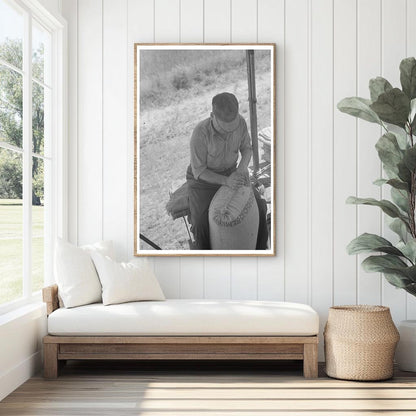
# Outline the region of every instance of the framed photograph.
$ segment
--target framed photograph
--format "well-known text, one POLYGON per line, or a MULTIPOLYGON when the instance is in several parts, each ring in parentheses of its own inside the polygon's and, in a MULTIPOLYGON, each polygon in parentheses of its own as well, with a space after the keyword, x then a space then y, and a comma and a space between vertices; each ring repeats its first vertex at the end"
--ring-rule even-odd
POLYGON ((135 256, 272 256, 276 254, 275 171, 276 150, 275 133, 275 44, 134 44, 134 131, 135 135, 134 180, 135 256))

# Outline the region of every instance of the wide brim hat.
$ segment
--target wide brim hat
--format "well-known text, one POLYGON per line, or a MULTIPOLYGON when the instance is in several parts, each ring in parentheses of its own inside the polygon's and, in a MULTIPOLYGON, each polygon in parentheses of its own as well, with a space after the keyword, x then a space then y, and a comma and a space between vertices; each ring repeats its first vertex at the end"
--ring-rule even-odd
POLYGON ((212 102, 212 110, 220 127, 227 132, 231 132, 237 129, 239 125, 240 121, 239 111, 239 106, 238 101, 234 94, 226 92, 223 92, 213 97, 212 102))

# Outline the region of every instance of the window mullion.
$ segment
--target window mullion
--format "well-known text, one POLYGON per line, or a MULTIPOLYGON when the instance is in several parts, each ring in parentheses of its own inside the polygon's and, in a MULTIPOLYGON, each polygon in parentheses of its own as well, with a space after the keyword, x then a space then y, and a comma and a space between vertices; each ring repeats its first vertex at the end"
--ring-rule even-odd
POLYGON ((32 196, 32 81, 31 77, 32 71, 32 18, 30 13, 25 13, 25 24, 23 48, 23 66, 24 70, 23 87, 23 294, 25 298, 30 297, 32 292, 32 196))
POLYGON ((0 64, 18 73, 23 76, 24 74, 24 72, 22 70, 15 66, 2 59, 0 59, 0 64))

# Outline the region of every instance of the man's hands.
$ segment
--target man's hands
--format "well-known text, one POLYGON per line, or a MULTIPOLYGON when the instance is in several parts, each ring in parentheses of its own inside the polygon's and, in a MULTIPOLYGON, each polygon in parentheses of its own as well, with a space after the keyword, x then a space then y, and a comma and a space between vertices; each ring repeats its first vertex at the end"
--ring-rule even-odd
POLYGON ((239 187, 247 184, 248 182, 248 172, 249 171, 245 170, 241 172, 238 170, 234 172, 229 176, 228 176, 226 181, 226 185, 234 190, 238 189, 239 187))
POLYGON ((227 186, 235 190, 244 185, 249 185, 250 183, 248 169, 240 167, 235 171, 228 177, 206 169, 200 174, 199 178, 207 182, 227 186))

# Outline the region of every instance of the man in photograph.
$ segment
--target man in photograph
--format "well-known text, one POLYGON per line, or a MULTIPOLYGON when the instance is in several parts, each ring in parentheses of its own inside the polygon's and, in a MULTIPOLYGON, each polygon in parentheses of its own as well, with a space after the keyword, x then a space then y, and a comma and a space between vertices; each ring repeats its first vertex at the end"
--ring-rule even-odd
MULTIPOLYGON (((225 92, 212 97, 212 111, 210 117, 198 123, 193 132, 190 143, 190 162, 186 176, 188 185, 192 230, 195 239, 196 249, 201 250, 211 250, 210 240, 208 214, 211 201, 219 188, 224 185, 236 189, 248 182, 248 168, 252 155, 251 142, 246 122, 239 112, 239 106, 237 98, 233 94, 225 92), (241 157, 237 166, 239 154, 241 157)), ((266 216, 267 212, 266 202, 260 196, 256 189, 252 186, 259 212, 259 227, 257 237, 256 250, 267 250, 268 232, 266 216)))

